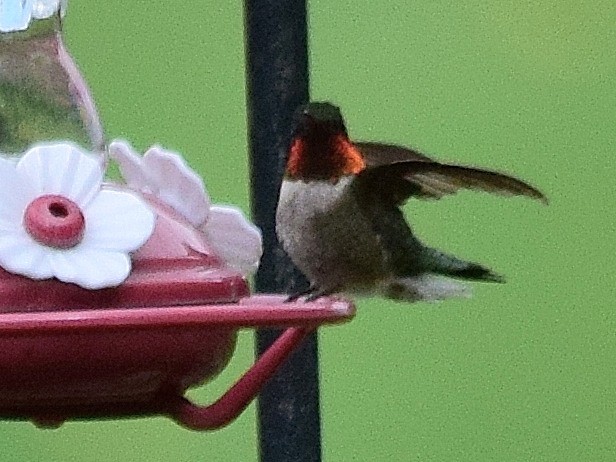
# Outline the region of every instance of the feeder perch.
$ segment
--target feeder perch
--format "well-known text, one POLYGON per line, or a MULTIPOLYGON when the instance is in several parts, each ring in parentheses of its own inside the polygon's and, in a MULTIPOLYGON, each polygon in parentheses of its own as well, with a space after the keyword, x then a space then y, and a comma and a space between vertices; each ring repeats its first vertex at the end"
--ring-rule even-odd
POLYGON ((309 303, 284 303, 284 297, 272 295, 251 296, 245 273, 260 243, 258 232, 236 209, 211 206, 202 182, 177 154, 153 147, 141 158, 124 142, 105 143, 89 92, 61 41, 59 26, 64 1, 0 2, 0 58, 10 59, 13 67, 0 69, 0 98, 13 103, 0 107, 0 129, 18 125, 31 113, 23 106, 35 100, 37 109, 48 108, 47 114, 65 114, 74 125, 58 127, 43 115, 36 128, 0 139, 0 151, 13 158, 0 160, 0 418, 30 420, 41 426, 55 427, 70 419, 92 419, 164 415, 193 430, 221 428, 237 417, 302 340, 319 325, 350 320, 355 308, 344 300, 325 298, 309 303), (213 404, 202 406, 183 397, 188 388, 212 380, 231 360, 239 328, 283 327, 284 332, 238 381, 213 404), (108 155, 118 162, 126 184, 103 182, 108 155), (244 244, 251 254, 243 263, 244 244), (78 133, 68 143, 66 133, 78 133))

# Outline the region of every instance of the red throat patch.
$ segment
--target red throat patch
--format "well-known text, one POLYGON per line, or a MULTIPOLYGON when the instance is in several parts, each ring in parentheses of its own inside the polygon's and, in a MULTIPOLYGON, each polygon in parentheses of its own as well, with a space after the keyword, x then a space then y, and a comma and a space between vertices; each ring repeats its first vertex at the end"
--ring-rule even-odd
POLYGON ((286 174, 292 178, 311 180, 328 180, 337 181, 341 176, 359 174, 365 167, 365 163, 361 153, 345 135, 336 135, 324 140, 316 142, 300 137, 293 138, 287 163, 286 174))

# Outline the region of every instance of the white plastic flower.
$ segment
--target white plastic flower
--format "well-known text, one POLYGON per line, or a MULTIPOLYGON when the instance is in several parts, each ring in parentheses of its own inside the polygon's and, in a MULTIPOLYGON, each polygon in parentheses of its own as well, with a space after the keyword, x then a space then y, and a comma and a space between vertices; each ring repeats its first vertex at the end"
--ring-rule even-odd
POLYGON ((66 10, 67 0, 0 0, 0 32, 10 32, 24 30, 28 28, 29 24, 32 19, 45 19, 50 17, 58 12, 63 16, 66 10))
POLYGON ((179 154, 167 151, 158 146, 151 147, 142 157, 135 153, 129 144, 123 141, 113 141, 109 147, 110 157, 118 163, 122 175, 127 184, 131 188, 154 195, 178 212, 194 226, 202 231, 215 252, 229 266, 244 274, 252 273, 257 269, 262 252, 262 240, 260 230, 247 220, 240 209, 228 206, 212 206, 202 179, 188 166, 179 154))
POLYGON ((129 275, 131 268, 130 252, 142 246, 154 231, 155 215, 141 199, 132 193, 102 188, 103 170, 99 159, 81 151, 77 146, 69 143, 39 144, 26 152, 17 164, 5 159, 0 160, 0 264, 5 270, 35 279, 55 278, 89 289, 97 289, 119 285, 129 275))

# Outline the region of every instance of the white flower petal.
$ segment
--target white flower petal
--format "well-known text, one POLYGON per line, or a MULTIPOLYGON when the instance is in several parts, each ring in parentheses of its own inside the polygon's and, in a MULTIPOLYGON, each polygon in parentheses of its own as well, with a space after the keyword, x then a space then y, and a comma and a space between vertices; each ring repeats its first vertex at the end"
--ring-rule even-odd
POLYGON ((33 18, 38 19, 44 19, 49 17, 60 10, 60 0, 35 0, 32 9, 32 14, 33 18))
POLYGON ((49 254, 50 263, 55 277, 64 282, 74 283, 84 288, 92 290, 116 286, 122 283, 129 275, 131 268, 130 258, 125 253, 90 249, 81 245, 68 251, 61 251, 57 250, 49 254))
POLYGON ((32 7, 35 0, 22 0, 18 2, 14 1, 0 1, 0 32, 12 32, 27 29, 32 16, 32 7))
POLYGON ((10 32, 23 30, 27 29, 32 19, 44 19, 50 17, 59 10, 63 17, 66 7, 67 0, 2 0, 0 3, 0 32, 10 32))
POLYGON ((151 179, 145 170, 142 157, 137 155, 129 144, 123 141, 113 141, 109 146, 109 155, 118 165, 122 176, 127 185, 131 188, 144 192, 152 193, 156 194, 158 188, 153 188, 151 179))
POLYGON ((126 183, 130 188, 153 194, 159 199, 179 213, 196 227, 201 226, 206 220, 209 212, 210 200, 202 180, 186 163, 179 154, 165 150, 158 146, 151 147, 142 158, 137 155, 128 143, 121 141, 113 141, 109 147, 109 156, 118 163, 122 175, 126 183))
POLYGON ((210 205, 210 199, 202 179, 190 168, 179 154, 164 150, 158 146, 153 146, 145 154, 143 158, 144 169, 156 184, 157 195, 160 199, 182 215, 194 226, 201 226, 207 218, 210 205))
POLYGON ((218 255, 230 266, 245 274, 251 273, 257 269, 262 253, 262 239, 260 230, 246 219, 240 210, 233 207, 212 206, 210 210, 210 214, 208 220, 202 228, 210 244, 218 255))
POLYGON ((112 190, 102 190, 84 210, 84 215, 86 226, 85 234, 80 246, 97 249, 130 252, 139 248, 147 241, 153 232, 155 223, 155 215, 142 199, 131 193, 112 190))
POLYGON ((25 208, 35 197, 33 189, 30 185, 16 169, 16 165, 10 161, 0 157, 0 199, 0 229, 6 229, 11 223, 15 226, 21 226, 21 222, 25 208))
POLYGON ((19 220, 7 219, 0 218, 0 233, 13 232, 18 232, 21 228, 22 230, 22 225, 19 220))
POLYGON ((35 279, 44 279, 52 277, 53 274, 46 255, 48 249, 32 240, 22 229, 20 232, 6 233, 0 234, 0 266, 10 272, 20 274, 35 279))
POLYGON ((102 163, 97 157, 84 153, 76 145, 69 143, 53 143, 51 144, 41 144, 30 149, 20 160, 17 166, 17 170, 25 175, 33 186, 37 195, 48 194, 58 194, 67 197, 83 207, 96 195, 102 182, 103 172, 102 163))

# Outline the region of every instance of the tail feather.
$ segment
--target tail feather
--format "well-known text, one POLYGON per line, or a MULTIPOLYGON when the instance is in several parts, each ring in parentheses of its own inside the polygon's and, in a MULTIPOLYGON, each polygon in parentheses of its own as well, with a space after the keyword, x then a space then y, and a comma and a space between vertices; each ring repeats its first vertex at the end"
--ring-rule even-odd
POLYGON ((439 275, 431 274, 420 274, 422 275, 396 278, 385 282, 381 289, 384 296, 390 299, 400 301, 414 302, 421 301, 434 302, 452 298, 470 298, 471 294, 471 288, 467 285, 447 278, 439 275))
POLYGON ((427 271, 455 278, 462 279, 490 282, 505 283, 504 277, 494 272, 488 268, 480 264, 461 260, 453 256, 431 248, 425 248, 423 257, 426 262, 424 266, 427 271))

